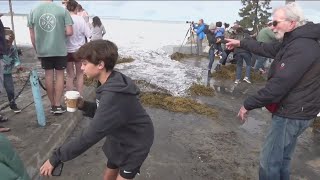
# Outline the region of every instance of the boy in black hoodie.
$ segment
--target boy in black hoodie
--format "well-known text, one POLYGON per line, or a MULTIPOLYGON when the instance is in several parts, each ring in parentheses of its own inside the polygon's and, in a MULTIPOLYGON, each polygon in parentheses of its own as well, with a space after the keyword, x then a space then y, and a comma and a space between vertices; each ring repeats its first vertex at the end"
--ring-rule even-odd
POLYGON ((140 103, 138 96, 140 92, 138 88, 130 78, 119 72, 113 70, 118 58, 118 47, 113 43, 106 40, 99 40, 89 42, 81 47, 76 54, 77 58, 82 60, 82 69, 87 76, 96 79, 102 84, 96 91, 96 102, 90 102, 79 100, 78 107, 82 110, 89 116, 94 117, 88 128, 77 138, 67 143, 56 149, 51 157, 40 169, 41 175, 51 175, 52 170, 60 163, 70 160, 78 156, 102 139, 106 137, 106 141, 102 148, 108 159, 104 180, 118 180, 133 179, 139 171, 142 164, 148 155, 154 139, 154 131, 152 121, 140 103))

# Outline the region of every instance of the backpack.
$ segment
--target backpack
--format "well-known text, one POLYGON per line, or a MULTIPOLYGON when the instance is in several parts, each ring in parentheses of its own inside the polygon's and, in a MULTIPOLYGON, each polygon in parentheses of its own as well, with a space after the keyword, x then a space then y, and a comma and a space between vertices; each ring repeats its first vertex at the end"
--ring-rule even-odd
POLYGON ((209 25, 208 24, 204 24, 205 27, 203 31, 206 35, 207 34, 209 33, 209 25))

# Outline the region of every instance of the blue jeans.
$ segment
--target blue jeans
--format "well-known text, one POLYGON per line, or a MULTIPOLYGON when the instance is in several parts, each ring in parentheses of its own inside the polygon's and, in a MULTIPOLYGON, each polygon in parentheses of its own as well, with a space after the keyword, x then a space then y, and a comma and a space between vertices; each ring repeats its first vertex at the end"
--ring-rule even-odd
POLYGON ((244 61, 246 62, 246 78, 247 76, 250 80, 251 63, 251 54, 246 52, 240 52, 242 53, 237 53, 235 56, 235 58, 237 62, 236 74, 236 78, 237 80, 241 79, 242 75, 243 60, 244 61))
POLYGON ((272 120, 271 127, 264 143, 263 148, 260 154, 260 159, 259 180, 290 180, 290 161, 296 145, 298 136, 300 135, 309 127, 313 120, 304 120, 284 118, 279 116, 273 115, 272 120))
POLYGON ((265 63, 267 60, 267 58, 266 57, 258 56, 257 57, 255 67, 254 69, 257 70, 261 69, 260 68, 264 70, 265 70, 265 63))
POLYGON ((215 56, 214 53, 215 49, 214 48, 210 48, 209 53, 209 61, 208 70, 211 70, 212 68, 212 67, 214 60, 215 56))
POLYGON ((14 90, 14 85, 13 81, 12 74, 4 74, 4 87, 7 93, 8 98, 10 106, 10 107, 16 105, 15 101, 14 100, 15 93, 14 90))

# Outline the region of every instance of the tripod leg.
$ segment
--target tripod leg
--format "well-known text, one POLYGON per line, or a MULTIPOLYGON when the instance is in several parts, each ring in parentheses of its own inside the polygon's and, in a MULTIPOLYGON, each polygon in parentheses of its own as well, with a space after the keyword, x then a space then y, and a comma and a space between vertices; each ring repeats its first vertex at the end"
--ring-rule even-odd
POLYGON ((190 27, 187 31, 187 32, 181 45, 178 52, 180 52, 181 49, 188 34, 189 34, 189 30, 191 33, 190 29, 190 27))
MULTIPOLYGON (((193 54, 193 47, 194 33, 192 31, 193 30, 189 30, 191 31, 190 37, 191 37, 191 54, 193 54)), ((189 28, 191 29, 191 27, 189 28)))

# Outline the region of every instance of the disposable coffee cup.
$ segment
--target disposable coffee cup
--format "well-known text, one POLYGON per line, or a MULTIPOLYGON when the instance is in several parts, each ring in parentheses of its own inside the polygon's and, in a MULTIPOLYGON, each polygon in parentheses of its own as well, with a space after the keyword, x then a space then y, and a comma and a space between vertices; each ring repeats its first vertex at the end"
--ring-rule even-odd
POLYGON ((80 96, 80 93, 77 91, 66 91, 65 98, 66 96, 66 100, 67 110, 69 112, 73 112, 77 111, 78 107, 77 109, 77 103, 80 96))

